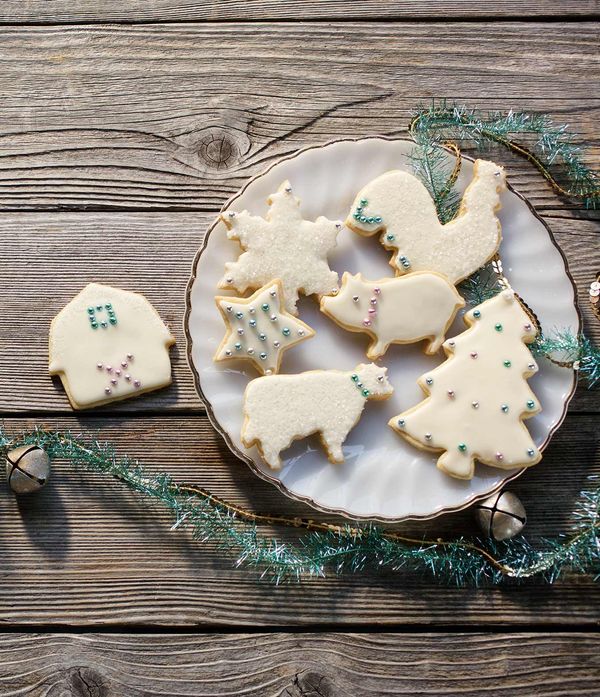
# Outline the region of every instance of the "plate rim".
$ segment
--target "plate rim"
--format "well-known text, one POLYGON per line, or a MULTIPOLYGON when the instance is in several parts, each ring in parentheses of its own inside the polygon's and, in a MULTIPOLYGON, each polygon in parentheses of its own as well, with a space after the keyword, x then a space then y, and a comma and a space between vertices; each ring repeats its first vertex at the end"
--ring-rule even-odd
MULTIPOLYGON (((372 134, 372 136, 337 138, 319 144, 304 146, 285 156, 278 158, 262 171, 248 179, 243 186, 225 201, 214 220, 206 231, 201 244, 192 261, 190 277, 186 287, 185 300, 186 306, 183 321, 183 329, 186 340, 186 361, 193 375, 195 389, 205 407, 208 418, 213 428, 222 437, 230 451, 239 459, 246 463, 255 475, 276 487, 284 496, 307 505, 318 511, 356 521, 365 522, 374 521, 379 523, 394 524, 410 521, 427 521, 442 515, 461 511, 499 492, 509 483, 521 476, 529 468, 525 467, 504 479, 497 485, 483 493, 473 495, 460 505, 442 507, 427 515, 408 514, 403 516, 363 515, 353 514, 342 508, 331 508, 315 502, 311 497, 293 492, 279 479, 260 469, 250 457, 240 450, 217 420, 211 403, 202 390, 200 377, 192 358, 193 339, 189 330, 189 322, 192 310, 191 299, 192 290, 197 276, 197 269, 201 256, 205 252, 210 235, 219 223, 219 215, 229 208, 246 190, 255 181, 267 175, 273 168, 281 163, 295 158, 309 150, 321 149, 342 142, 359 142, 373 140, 380 140, 391 142, 401 141, 415 145, 412 139, 372 134)), ((549 226, 526 197, 515 189, 507 181, 507 188, 526 204, 531 213, 544 227, 552 244, 558 251, 562 259, 565 273, 573 290, 573 305, 578 321, 578 332, 582 325, 582 316, 578 302, 577 286, 568 266, 568 261, 549 226)), ((572 387, 564 402, 562 414, 556 423, 549 431, 545 439, 538 449, 543 452, 564 421, 578 384, 578 371, 572 370, 572 387)), ((462 158, 474 162, 475 158, 460 153, 462 158)), ((442 145, 437 146, 454 155, 451 149, 442 145)))

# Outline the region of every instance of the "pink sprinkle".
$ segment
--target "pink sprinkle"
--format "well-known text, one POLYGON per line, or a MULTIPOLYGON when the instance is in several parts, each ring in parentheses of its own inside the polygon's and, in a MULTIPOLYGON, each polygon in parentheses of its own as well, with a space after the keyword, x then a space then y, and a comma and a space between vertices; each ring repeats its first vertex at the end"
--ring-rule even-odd
POLYGON ((455 397, 455 393, 453 389, 452 391, 451 389, 447 391, 449 398, 453 399, 455 397))
POLYGON ((110 379, 112 380, 110 381, 112 385, 116 385, 117 384, 117 380, 113 378, 114 379, 110 379))
POLYGON ((127 362, 126 361, 124 361, 120 363, 123 368, 127 368, 128 366, 127 362))
POLYGON ((139 388, 141 385, 140 381, 136 379, 135 381, 134 379, 134 386, 137 388, 139 388))
POLYGON ((121 375, 121 371, 120 369, 116 369, 115 372, 116 375, 119 376, 121 375))
POLYGON ((373 314, 373 316, 377 312, 375 308, 369 308, 368 312, 369 314, 373 314))
POLYGON ((131 380, 131 376, 129 374, 125 374, 124 379, 125 377, 125 380, 129 382, 131 380))
POLYGON ((525 324, 524 327, 525 331, 530 332, 532 328, 532 325, 530 324, 525 324))
POLYGON ((381 291, 380 287, 375 287, 373 290, 374 293, 378 295, 382 292, 381 291))
POLYGON ((363 320, 363 325, 366 326, 370 326, 371 324, 371 320, 367 318, 363 320))
POLYGON ((132 360, 133 360, 134 357, 133 354, 129 353, 127 355, 127 359, 132 360))
POLYGON ((470 353, 471 358, 476 359, 478 357, 478 353, 474 351, 470 353))
POLYGON ((497 461, 502 461, 503 459, 503 454, 499 452, 497 452, 495 456, 497 461))
POLYGON ((106 387, 104 391, 105 391, 105 394, 110 395, 112 391, 111 390, 109 387, 106 387))
POLYGON ((112 367, 109 365, 107 366, 106 367, 106 371, 109 373, 113 372, 112 371, 112 367))
POLYGON ((373 297, 370 299, 370 303, 373 305, 376 305, 377 303, 377 298, 373 297))

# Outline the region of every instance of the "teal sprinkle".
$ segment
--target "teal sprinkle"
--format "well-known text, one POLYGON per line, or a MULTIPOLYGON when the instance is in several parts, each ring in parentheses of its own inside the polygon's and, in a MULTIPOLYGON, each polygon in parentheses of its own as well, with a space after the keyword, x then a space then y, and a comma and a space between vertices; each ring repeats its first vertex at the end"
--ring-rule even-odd
POLYGON ((498 323, 494 325, 496 326, 494 327, 497 332, 501 332, 503 329, 503 328, 502 324, 498 323))
POLYGON ((467 448, 466 444, 464 443, 459 443, 458 446, 458 450, 463 453, 466 452, 467 448))
POLYGON ((382 217, 380 216, 375 216, 374 220, 375 220, 376 223, 381 223, 382 221, 382 217))
POLYGON ((289 336, 290 334, 290 329, 286 327, 285 326, 282 330, 282 334, 285 336, 289 336))
POLYGON ((237 319, 242 319, 243 317, 243 313, 241 312, 236 312, 236 315, 237 319))
POLYGON ((269 310, 269 304, 265 303, 264 302, 261 306, 262 310, 266 312, 269 310))
POLYGON ((404 428, 405 424, 405 419, 399 419, 398 422, 397 421, 399 427, 404 428))
POLYGON ((112 325, 116 325, 117 323, 117 318, 113 316, 112 315, 109 319, 109 321, 112 325))
POLYGON ((368 397, 370 393, 368 389, 364 389, 362 390, 362 394, 364 397, 368 397))
POLYGON ((260 359, 262 360, 266 360, 267 356, 267 354, 263 352, 261 353, 260 354, 260 359))
POLYGON ((512 364, 511 365, 511 361, 507 359, 508 360, 504 360, 503 365, 508 368, 510 368, 512 364))
POLYGON ((351 379, 353 380, 351 381, 357 382, 359 378, 357 374, 352 374, 351 379))
POLYGON ((94 315, 95 311, 94 307, 91 307, 91 306, 87 308, 87 312, 91 315, 94 315))
POLYGON ((265 341, 266 339, 266 335, 264 333, 260 333, 262 334, 259 334, 259 338, 261 341, 265 341))
POLYGON ((367 222, 367 218, 366 217, 361 215, 360 218, 360 222, 366 223, 367 222))
POLYGON ((535 453, 534 449, 530 448, 527 450, 527 454, 529 457, 533 457, 535 453))
POLYGON ((361 213, 362 215, 363 211, 362 207, 357 207, 356 212, 356 213, 360 215, 361 213))
POLYGON ((112 304, 110 303, 106 303, 105 305, 105 309, 108 310, 112 310, 112 304))
POLYGON ((481 313, 480 310, 474 310, 473 313, 474 318, 478 319, 481 317, 481 313))
POLYGON ((363 198, 363 199, 360 200, 360 204, 363 208, 364 207, 368 205, 368 200, 363 198))
POLYGON ((359 213, 355 213, 353 216, 354 219, 358 221, 360 220, 360 215, 359 213))
POLYGON ((96 322, 92 322, 91 325, 93 329, 97 329, 98 328, 98 324, 96 322))
POLYGON ((508 413, 509 409, 508 405, 504 404, 501 407, 501 411, 504 413, 508 413))
POLYGON ((528 400, 526 405, 528 409, 532 410, 533 409, 535 408, 535 402, 532 400, 528 400))
POLYGON ((395 240, 395 236, 392 234, 387 234, 386 236, 386 240, 389 241, 393 241, 395 240))
POLYGON ((234 346, 236 350, 241 350, 242 346, 241 343, 237 342, 234 346))

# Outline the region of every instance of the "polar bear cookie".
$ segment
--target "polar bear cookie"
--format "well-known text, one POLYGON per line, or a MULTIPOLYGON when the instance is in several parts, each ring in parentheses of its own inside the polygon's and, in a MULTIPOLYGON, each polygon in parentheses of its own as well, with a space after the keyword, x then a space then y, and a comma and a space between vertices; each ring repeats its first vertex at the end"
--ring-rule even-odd
POLYGON ((248 298, 237 298, 218 295, 215 300, 227 327, 227 332, 214 357, 215 362, 236 359, 244 359, 250 361, 259 372, 266 375, 279 372, 282 356, 285 351, 300 342, 315 335, 314 330, 305 323, 294 317, 283 308, 283 289, 280 281, 276 280, 260 289, 248 298))
POLYGON ((420 448, 441 453, 437 462, 437 468, 456 478, 469 479, 473 477, 475 460, 496 468, 509 469, 532 466, 541 460, 541 454, 523 422, 540 412, 540 403, 526 381, 539 369, 526 344, 535 340, 536 328, 512 290, 508 289, 466 313, 464 318, 469 328, 443 345, 448 359, 417 381, 427 397, 423 401, 390 420, 389 425, 410 442, 420 448))
POLYGON ((176 341, 149 301, 139 294, 92 282, 63 308, 51 323, 49 341, 49 371, 51 375, 59 375, 73 408, 84 409, 131 397, 164 387, 171 383, 171 367, 168 348, 176 341))
POLYGON ((333 222, 321 216, 314 222, 304 220, 300 211, 300 201, 294 197, 289 182, 285 181, 268 200, 270 208, 265 219, 252 215, 247 211, 222 213, 221 218, 228 229, 228 237, 239 242, 244 251, 236 262, 227 262, 225 274, 219 283, 219 288, 234 289, 242 293, 249 289, 257 289, 275 279, 281 279, 286 309, 297 316, 296 306, 300 292, 306 295, 316 294, 321 295, 330 293, 337 288, 338 275, 328 267, 327 254, 335 247, 337 235, 342 226, 340 222, 333 222))
POLYGON ((438 351, 445 339, 445 333, 452 322, 459 308, 464 307, 464 301, 453 286, 441 274, 418 272, 401 277, 371 281, 364 279, 360 273, 353 276, 346 272, 343 276, 341 289, 337 295, 322 297, 320 304, 321 311, 349 331, 366 333, 373 339, 366 351, 368 359, 374 360, 383 355, 391 343, 413 343, 425 339, 429 340, 424 351, 429 355, 438 351))
POLYGON ((469 276, 495 255, 501 242, 501 226, 495 212, 500 208, 500 192, 506 188, 504 169, 492 162, 477 159, 474 164, 473 179, 464 193, 458 215, 444 226, 439 221, 434 203, 426 188, 418 178, 404 171, 390 171, 369 182, 357 195, 346 224, 357 233, 367 236, 381 233, 380 242, 394 253, 390 262, 398 275, 421 270, 438 272, 455 284, 469 276))
POLYGON ((322 370, 310 371, 294 375, 271 375, 257 378, 249 383, 244 394, 244 421, 242 429, 242 442, 246 447, 257 446, 263 458, 270 468, 276 470, 281 468, 280 452, 290 446, 293 441, 318 432, 329 459, 333 463, 344 462, 342 446, 349 432, 358 421, 368 399, 380 400, 389 398, 393 390, 386 377, 386 369, 372 364, 360 364, 352 371, 322 370))

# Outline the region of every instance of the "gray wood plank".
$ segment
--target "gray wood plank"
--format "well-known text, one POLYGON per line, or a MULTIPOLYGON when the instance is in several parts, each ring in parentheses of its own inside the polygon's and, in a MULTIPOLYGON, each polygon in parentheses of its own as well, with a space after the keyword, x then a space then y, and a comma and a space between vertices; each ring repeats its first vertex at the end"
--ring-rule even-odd
POLYGON ((398 0, 363 0, 359 3, 342 0, 305 0, 300 4, 287 0, 219 0, 185 2, 169 0, 105 0, 101 3, 91 0, 55 0, 51 3, 41 0, 30 0, 26 3, 16 0, 4 0, 0 10, 0 22, 16 23, 25 22, 40 23, 135 22, 204 22, 250 20, 279 20, 298 21, 336 19, 341 20, 371 19, 375 20, 436 19, 489 18, 566 17, 595 17, 600 9, 598 0, 580 0, 567 2, 556 0, 521 1, 511 0, 495 0, 485 4, 475 0, 462 0, 458 3, 445 0, 413 0, 409 2, 398 0))
MULTIPOLYGON (((387 572, 318 579, 276 587, 258 579, 257 571, 233 568, 234 558, 212 544, 195 542, 183 531, 170 531, 171 517, 159 507, 147 504, 113 481, 74 470, 65 463, 55 462, 51 484, 36 497, 16 499, 6 491, 0 494, 0 536, 2 540, 2 568, 0 602, 0 626, 61 624, 85 627, 125 625, 161 626, 355 624, 501 625, 538 624, 596 625, 600 617, 600 588, 591 579, 567 576, 551 587, 537 581, 514 587, 476 590, 447 588, 424 576, 387 572)), ((231 455, 204 417, 160 417, 107 419, 71 418, 5 419, 5 427, 14 432, 35 425, 84 432, 115 444, 118 453, 140 458, 150 472, 167 471, 178 480, 193 482, 254 511, 330 520, 337 520, 284 497, 273 487, 256 478, 246 466, 231 455)), ((543 462, 509 486, 520 496, 528 512, 527 537, 532 541, 566 531, 578 491, 589 486, 587 476, 600 473, 597 420, 594 415, 570 415, 546 452, 543 462)), ((406 523, 398 528, 408 535, 450 538, 475 533, 471 510, 423 522, 406 523)), ((282 539, 293 539, 295 531, 264 529, 282 539)))
POLYGON ((300 634, 271 634, 177 635, 132 635, 90 634, 85 636, 54 634, 44 635, 0 634, 0 680, 5 697, 40 694, 106 697, 131 697, 223 695, 245 695, 252 697, 365 697, 388 695, 441 694, 455 696, 490 694, 515 697, 585 695, 596 694, 599 665, 596 636, 590 633, 534 634, 530 633, 472 634, 300 634))
MULTIPOLYGON (((103 27, 3 27, 0 32, 3 53, 0 116, 0 208, 187 208, 215 210, 248 179, 276 159, 304 146, 319 144, 337 137, 403 134, 414 107, 441 95, 481 109, 527 109, 552 113, 558 122, 567 121, 589 146, 592 166, 600 161, 598 134, 598 26, 593 23, 469 23, 447 24, 362 22, 317 24, 226 24, 215 27, 201 24, 103 27)), ((529 164, 500 156, 514 168, 513 183, 542 210, 565 210, 569 204, 558 199, 529 164)))
MULTIPOLYGON (((193 258, 212 219, 211 215, 191 213, 37 213, 6 213, 0 216, 0 244, 6 259, 0 278, 3 318, 0 358, 0 412, 70 410, 69 404, 58 378, 51 379, 47 373, 48 328, 52 317, 88 282, 95 280, 145 293, 175 334, 177 345, 172 351, 174 383, 170 388, 110 406, 108 410, 122 412, 157 410, 202 410, 187 363, 183 330, 184 298, 193 258)), ((600 324, 590 313, 587 290, 600 265, 600 248, 597 243, 597 223, 583 219, 548 218, 549 225, 570 262, 571 271, 579 287, 579 298, 591 336, 600 339, 600 324)), ((599 409, 597 394, 581 387, 571 408, 578 410, 599 409)))

